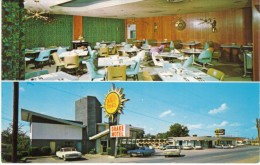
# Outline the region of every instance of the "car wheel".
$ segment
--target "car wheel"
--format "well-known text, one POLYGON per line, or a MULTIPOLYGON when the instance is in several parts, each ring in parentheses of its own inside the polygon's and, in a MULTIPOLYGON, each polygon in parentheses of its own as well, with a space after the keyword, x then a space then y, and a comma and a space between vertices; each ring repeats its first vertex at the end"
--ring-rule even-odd
POLYGON ((133 156, 131 152, 130 155, 131 158, 133 156))

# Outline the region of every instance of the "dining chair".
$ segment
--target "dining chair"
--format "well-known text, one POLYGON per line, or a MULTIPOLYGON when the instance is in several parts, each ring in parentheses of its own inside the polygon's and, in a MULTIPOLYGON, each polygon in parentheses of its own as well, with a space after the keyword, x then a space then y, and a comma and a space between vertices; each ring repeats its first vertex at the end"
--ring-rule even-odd
POLYGON ((143 71, 143 81, 153 81, 152 77, 151 76, 148 72, 149 71, 143 71))
POLYGON ((38 67, 38 64, 36 64, 37 63, 41 64, 41 70, 43 67, 43 63, 47 61, 48 61, 50 67, 50 65, 51 65, 49 60, 50 56, 50 50, 42 50, 39 54, 37 58, 35 58, 35 69, 36 68, 38 67))
POLYGON ((69 55, 64 57, 64 68, 65 66, 66 70, 70 71, 71 70, 75 70, 76 75, 77 75, 77 71, 79 67, 79 56, 75 54, 71 55, 69 55))
POLYGON ((94 49, 98 50, 98 48, 99 50, 101 46, 100 42, 96 42, 96 46, 95 44, 94 49))
POLYGON ((134 80, 138 80, 138 75, 140 68, 141 59, 139 57, 136 62, 136 64, 134 68, 130 68, 126 69, 126 73, 127 77, 129 77, 133 76, 134 80))
POLYGON ((65 64, 64 61, 62 61, 58 55, 58 54, 59 53, 55 52, 51 54, 55 63, 56 67, 56 72, 58 72, 59 68, 60 67, 64 67, 65 64))
POLYGON ((199 62, 203 64, 203 68, 202 66, 201 70, 205 70, 203 69, 207 70, 208 69, 204 66, 207 64, 211 62, 212 56, 212 52, 210 50, 206 50, 201 53, 200 54, 198 57, 197 62, 199 62))
POLYGON ((185 61, 183 64, 183 67, 186 68, 192 66, 194 60, 194 56, 192 55, 186 60, 185 61))
POLYGON ((213 68, 209 68, 207 72, 207 74, 211 76, 216 78, 217 79, 221 81, 225 80, 224 79, 225 74, 221 71, 213 68))
POLYGON ((103 69, 98 69, 100 70, 95 69, 95 67, 92 60, 88 60, 84 62, 84 64, 85 62, 88 70, 89 75, 90 74, 91 81, 92 81, 96 79, 100 79, 104 80, 105 78, 105 70, 103 69))
POLYGON ((57 54, 59 55, 67 51, 67 48, 65 47, 59 47, 57 50, 57 54))
POLYGON ((126 81, 126 65, 121 65, 123 66, 111 66, 107 67, 107 80, 110 81, 126 81))
POLYGON ((109 48, 107 47, 100 47, 99 51, 99 55, 102 56, 108 57, 109 55, 109 48))
POLYGON ((41 71, 37 71, 26 73, 25 74, 25 79, 28 79, 39 76, 50 73, 47 71, 49 70, 39 70, 41 71))
POLYGON ((158 55, 160 53, 156 52, 153 52, 152 55, 152 59, 154 63, 155 66, 160 66, 161 68, 166 61, 164 61, 162 57, 158 55))
POLYGON ((170 44, 169 48, 170 46, 170 52, 175 49, 173 41, 171 41, 170 44))

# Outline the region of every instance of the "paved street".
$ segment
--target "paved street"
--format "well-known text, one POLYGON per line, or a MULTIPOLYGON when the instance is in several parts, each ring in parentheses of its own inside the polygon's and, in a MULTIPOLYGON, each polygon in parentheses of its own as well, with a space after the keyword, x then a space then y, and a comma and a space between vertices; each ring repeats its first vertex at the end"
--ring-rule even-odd
POLYGON ((37 163, 255 163, 259 162, 259 147, 255 146, 247 146, 247 147, 231 149, 215 149, 193 150, 182 150, 182 153, 180 157, 169 157, 165 158, 162 154, 162 150, 156 150, 156 154, 152 156, 146 157, 132 157, 114 158, 110 156, 104 155, 88 155, 80 160, 76 160, 64 161, 55 157, 51 157, 39 158, 31 160, 28 160, 28 162, 37 163))

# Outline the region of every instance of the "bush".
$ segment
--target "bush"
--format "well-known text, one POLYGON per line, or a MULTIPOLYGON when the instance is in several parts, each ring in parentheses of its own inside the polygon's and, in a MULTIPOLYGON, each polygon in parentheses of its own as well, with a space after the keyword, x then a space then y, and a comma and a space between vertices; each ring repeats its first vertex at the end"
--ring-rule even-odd
POLYGON ((89 154, 96 154, 96 152, 95 148, 94 148, 90 150, 89 154))
POLYGON ((29 155, 28 152, 29 151, 21 151, 17 153, 21 155, 21 157, 25 157, 29 155))
POLYGON ((41 155, 41 151, 39 147, 30 147, 28 151, 29 155, 32 156, 40 156, 41 155))
POLYGON ((127 149, 124 147, 118 147, 117 150, 117 154, 126 154, 127 153, 127 149))
POLYGON ((50 155, 51 151, 51 148, 48 146, 44 146, 39 150, 41 151, 41 155, 46 156, 50 155))
POLYGON ((2 159, 6 161, 7 162, 11 162, 12 158, 12 154, 10 153, 2 153, 2 159))
POLYGON ((111 147, 108 147, 107 150, 107 154, 110 155, 111 155, 111 147))

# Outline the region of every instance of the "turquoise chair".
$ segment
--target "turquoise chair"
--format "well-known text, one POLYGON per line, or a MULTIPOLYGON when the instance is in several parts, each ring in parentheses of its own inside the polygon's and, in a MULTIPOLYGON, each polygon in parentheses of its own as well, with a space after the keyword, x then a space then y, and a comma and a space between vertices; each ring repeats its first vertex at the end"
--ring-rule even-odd
POLYGON ((207 50, 209 47, 209 43, 207 41, 204 45, 204 50, 207 50))
POLYGON ((41 70, 39 71, 32 72, 28 73, 25 73, 25 79, 28 79, 39 76, 50 73, 47 71, 49 70, 41 70))
POLYGON ((203 68, 202 66, 201 70, 208 70, 205 66, 206 64, 211 62, 212 56, 212 52, 210 50, 206 50, 202 52, 198 57, 197 62, 199 62, 203 64, 203 68))
POLYGON ((138 75, 140 67, 141 60, 139 57, 137 60, 136 58, 136 63, 135 67, 128 68, 126 71, 127 78, 128 77, 133 76, 134 80, 138 80, 138 75))
POLYGON ((195 56, 192 55, 184 62, 183 67, 185 68, 191 66, 192 66, 193 61, 193 57, 195 56))
POLYGON ((102 78, 104 81, 105 77, 105 70, 99 70, 95 69, 95 67, 92 60, 89 60, 85 62, 88 70, 88 72, 90 75, 91 81, 95 80, 93 79, 102 78))
POLYGON ((171 41, 170 44, 170 51, 175 49, 173 41, 171 41))
POLYGON ((37 63, 42 64, 41 66, 41 70, 43 68, 43 63, 47 61, 48 61, 48 62, 50 66, 50 60, 49 62, 50 54, 50 50, 42 50, 39 54, 37 58, 35 58, 35 67, 39 66, 38 65, 38 64, 36 66, 36 62, 37 63))
POLYGON ((67 51, 67 48, 65 47, 61 47, 57 49, 57 54, 59 55, 67 51))

